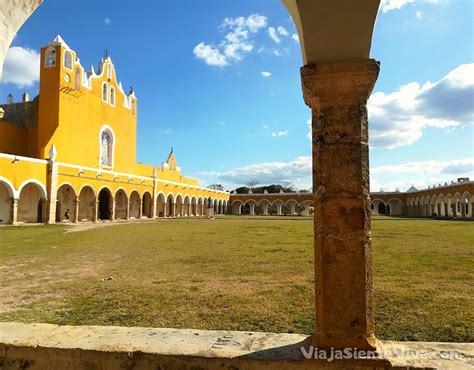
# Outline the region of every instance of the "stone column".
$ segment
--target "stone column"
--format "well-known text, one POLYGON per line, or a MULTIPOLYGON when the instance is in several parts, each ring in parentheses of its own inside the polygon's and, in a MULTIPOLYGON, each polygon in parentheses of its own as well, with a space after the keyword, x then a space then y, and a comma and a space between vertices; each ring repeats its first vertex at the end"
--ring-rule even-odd
POLYGON ((368 116, 366 104, 379 73, 379 63, 374 60, 355 60, 349 61, 311 64, 300 68, 305 103, 312 109, 312 132, 314 211, 314 230, 316 301, 316 328, 310 344, 323 349, 353 347, 370 351, 376 348, 373 313, 372 292, 370 201, 369 184, 368 116))
POLYGON ((255 203, 249 203, 249 214, 251 215, 255 215, 255 203))
POLYGON ((52 224, 56 223, 56 214, 57 200, 58 178, 58 165, 55 159, 55 155, 51 156, 50 154, 51 159, 48 160, 47 192, 46 219, 48 224, 52 224))
POLYGON ((115 219, 116 207, 116 201, 114 195, 112 198, 112 208, 110 212, 110 219, 111 221, 115 221, 116 217, 115 219))
POLYGON ((96 199, 94 202, 94 211, 93 222, 98 222, 98 213, 99 205, 99 201, 96 199))
POLYGON ((74 200, 74 216, 72 222, 74 223, 78 223, 79 221, 79 208, 80 200, 79 196, 76 196, 74 200))
POLYGON ((18 205, 19 199, 17 198, 11 198, 11 205, 12 209, 11 216, 11 224, 15 225, 16 224, 18 223, 18 205))
POLYGON ((276 208, 277 215, 280 215, 278 216, 282 215, 282 205, 281 203, 277 203, 275 204, 276 208))
POLYGON ((138 219, 141 219, 143 214, 143 202, 141 199, 138 203, 139 207, 138 214, 138 219))
POLYGON ((268 215, 268 203, 264 203, 261 206, 263 216, 264 215, 268 215))
POLYGON ((128 221, 130 218, 130 209, 131 203, 129 199, 127 199, 126 204, 127 204, 126 211, 126 220, 128 221))

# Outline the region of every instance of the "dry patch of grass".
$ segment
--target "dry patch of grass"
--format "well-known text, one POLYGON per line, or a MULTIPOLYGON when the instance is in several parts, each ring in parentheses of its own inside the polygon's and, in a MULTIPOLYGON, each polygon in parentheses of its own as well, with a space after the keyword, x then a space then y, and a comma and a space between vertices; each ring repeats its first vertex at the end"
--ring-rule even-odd
MULTIPOLYGON (((314 299, 312 220, 308 219, 226 217, 214 220, 198 219, 162 220, 154 222, 127 224, 68 233, 66 226, 0 228, 0 320, 80 325, 117 325, 310 333, 313 329, 314 299)), ((466 222, 404 220, 378 217, 373 223, 375 296, 377 335, 383 339, 449 341, 472 341, 474 324, 472 311, 474 270, 473 255, 474 224, 466 222)))

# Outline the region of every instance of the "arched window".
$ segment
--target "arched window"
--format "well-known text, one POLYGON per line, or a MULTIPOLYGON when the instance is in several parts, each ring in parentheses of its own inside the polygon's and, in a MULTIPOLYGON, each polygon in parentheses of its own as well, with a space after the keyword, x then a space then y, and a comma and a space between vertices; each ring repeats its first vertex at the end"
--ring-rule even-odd
POLYGON ((110 97, 109 102, 111 105, 115 105, 115 90, 113 86, 111 86, 110 89, 110 97))
POLYGON ((100 164, 104 166, 113 166, 113 149, 114 141, 112 132, 108 129, 104 129, 101 131, 100 142, 100 164))
POLYGON ((56 52, 55 48, 51 47, 47 49, 45 53, 45 67, 52 67, 56 65, 56 52))
POLYGON ((107 84, 104 82, 103 81, 102 88, 102 99, 104 102, 108 102, 107 98, 108 96, 108 91, 107 84))
POLYGON ((82 74, 79 68, 76 68, 75 73, 75 88, 79 90, 82 84, 82 74))
POLYGON ((71 52, 66 50, 64 54, 64 67, 70 70, 72 70, 72 54, 71 52))

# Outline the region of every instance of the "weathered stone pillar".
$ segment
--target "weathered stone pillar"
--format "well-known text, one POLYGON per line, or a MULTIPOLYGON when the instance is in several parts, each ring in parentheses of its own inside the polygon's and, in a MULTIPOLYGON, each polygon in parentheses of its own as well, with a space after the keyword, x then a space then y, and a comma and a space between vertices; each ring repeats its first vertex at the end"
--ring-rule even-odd
POLYGON ((56 150, 53 144, 49 153, 50 159, 49 157, 47 168, 48 168, 47 183, 47 198, 46 213, 47 217, 46 219, 48 224, 52 224, 56 223, 57 192, 58 186, 58 165, 56 161, 56 150))
POLYGON ((249 203, 249 214, 251 215, 255 215, 255 203, 249 203))
POLYGON ((376 346, 373 317, 370 220, 371 206, 369 188, 368 114, 366 104, 379 73, 379 63, 374 60, 356 60, 339 62, 310 64, 300 68, 305 103, 312 109, 313 188, 314 192, 314 230, 316 293, 316 329, 310 343, 320 348, 339 348, 354 347, 373 350, 376 346))
POLYGON ((72 222, 74 223, 78 223, 79 219, 79 208, 80 200, 79 196, 76 196, 74 200, 74 214, 72 222))
POLYGON ((111 221, 115 221, 116 217, 115 219, 116 209, 116 201, 114 196, 112 196, 112 209, 110 211, 110 219, 111 221))
POLYGON ((296 211, 296 204, 292 202, 292 203, 289 204, 290 210, 290 215, 295 215, 296 211))
POLYGON ((138 214, 138 219, 141 219, 143 214, 143 202, 141 199, 138 203, 139 207, 138 214))
POLYGON ((19 200, 20 199, 12 197, 14 198, 11 198, 11 204, 12 208, 11 217, 11 224, 15 225, 16 224, 18 223, 18 204, 19 200))
POLYGON ((276 208, 277 215, 282 215, 282 205, 281 203, 277 203, 275 204, 276 208))
POLYGON ((129 199, 125 202, 127 203, 126 212, 126 220, 128 221, 130 218, 130 209, 131 203, 129 199))
POLYGON ((263 216, 264 215, 268 215, 268 205, 267 203, 263 203, 261 206, 263 216))
POLYGON ((94 209, 93 222, 98 222, 98 215, 99 201, 97 198, 94 203, 94 209))

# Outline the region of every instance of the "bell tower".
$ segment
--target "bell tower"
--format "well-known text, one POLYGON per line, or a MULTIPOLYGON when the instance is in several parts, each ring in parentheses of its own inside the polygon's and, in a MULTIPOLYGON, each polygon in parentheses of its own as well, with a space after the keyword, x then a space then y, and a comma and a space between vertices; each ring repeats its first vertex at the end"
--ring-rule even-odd
POLYGON ((53 145, 52 138, 59 124, 59 116, 60 96, 62 85, 66 85, 70 83, 75 58, 75 54, 58 34, 53 41, 41 49, 40 71, 39 104, 38 144, 38 158, 47 158, 49 149, 53 145))

